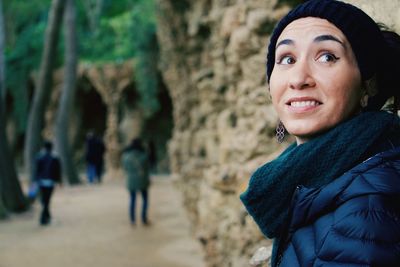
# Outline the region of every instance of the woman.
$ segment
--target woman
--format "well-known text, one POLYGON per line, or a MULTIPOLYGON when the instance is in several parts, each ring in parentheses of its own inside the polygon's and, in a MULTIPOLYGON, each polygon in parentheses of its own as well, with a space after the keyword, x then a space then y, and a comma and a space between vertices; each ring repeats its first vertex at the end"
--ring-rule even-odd
POLYGON ((275 238, 271 262, 273 266, 400 266, 400 123, 397 115, 381 110, 386 101, 392 97, 396 99, 392 108, 397 111, 400 92, 397 80, 400 75, 400 36, 393 32, 379 29, 378 25, 361 10, 349 4, 332 0, 311 0, 295 8, 278 23, 273 32, 268 49, 267 74, 272 102, 281 122, 276 132, 283 133, 283 127, 296 138, 296 143, 291 145, 276 159, 257 169, 250 179, 249 187, 241 196, 241 200, 264 234, 269 238, 275 238))
POLYGON ((131 143, 124 151, 122 157, 122 164, 127 176, 127 188, 130 194, 130 201, 129 214, 132 227, 136 225, 136 192, 140 190, 142 197, 142 207, 141 216, 142 224, 146 226, 150 224, 148 220, 147 212, 148 206, 148 189, 150 185, 149 168, 148 156, 142 144, 141 138, 134 138, 131 143))

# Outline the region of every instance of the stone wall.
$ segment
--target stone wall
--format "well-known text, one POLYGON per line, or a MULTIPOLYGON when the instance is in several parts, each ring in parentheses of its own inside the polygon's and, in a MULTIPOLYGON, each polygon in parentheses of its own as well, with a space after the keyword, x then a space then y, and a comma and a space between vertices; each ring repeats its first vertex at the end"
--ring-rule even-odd
MULTIPOLYGON (((175 126, 169 149, 171 168, 183 193, 187 210, 193 226, 194 233, 202 243, 206 254, 208 266, 249 266, 249 259, 259 246, 270 245, 270 241, 264 239, 255 224, 245 211, 239 199, 239 194, 246 188, 249 177, 256 167, 275 157, 287 144, 278 145, 274 138, 277 117, 271 105, 265 80, 265 59, 269 33, 277 20, 290 9, 276 0, 158 0, 158 36, 161 49, 160 67, 173 102, 173 115, 175 126)), ((399 27, 399 16, 391 11, 400 12, 399 1, 379 1, 353 0, 358 4, 389 25, 399 27), (381 14, 394 14, 389 16, 381 14)))

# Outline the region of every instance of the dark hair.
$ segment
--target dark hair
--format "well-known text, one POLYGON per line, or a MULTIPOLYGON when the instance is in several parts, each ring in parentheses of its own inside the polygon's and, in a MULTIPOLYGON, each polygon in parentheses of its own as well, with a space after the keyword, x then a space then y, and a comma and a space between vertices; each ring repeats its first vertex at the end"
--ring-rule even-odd
POLYGON ((397 63, 400 62, 400 35, 393 31, 391 31, 385 26, 381 24, 381 31, 385 41, 386 47, 385 51, 383 51, 381 60, 376 73, 375 90, 377 93, 369 99, 367 110, 378 110, 384 105, 389 98, 393 97, 393 103, 388 107, 394 112, 400 111, 400 90, 399 86, 400 72, 400 68, 397 63))
POLYGON ((142 151, 142 152, 145 151, 144 146, 143 148, 142 140, 139 138, 134 138, 131 142, 129 146, 124 149, 124 152, 133 150, 142 151))
POLYGON ((53 145, 51 141, 46 140, 45 142, 44 140, 43 147, 44 147, 46 151, 52 151, 53 145))

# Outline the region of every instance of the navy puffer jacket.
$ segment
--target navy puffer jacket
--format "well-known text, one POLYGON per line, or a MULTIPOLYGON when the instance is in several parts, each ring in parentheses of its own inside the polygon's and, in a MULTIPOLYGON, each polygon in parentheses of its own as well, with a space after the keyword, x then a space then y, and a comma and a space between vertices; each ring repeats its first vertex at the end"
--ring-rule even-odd
POLYGON ((400 266, 400 147, 378 154, 358 165, 337 179, 322 188, 314 189, 298 187, 294 195, 291 210, 291 218, 289 222, 287 233, 278 249, 277 266, 293 267, 324 266, 400 266))

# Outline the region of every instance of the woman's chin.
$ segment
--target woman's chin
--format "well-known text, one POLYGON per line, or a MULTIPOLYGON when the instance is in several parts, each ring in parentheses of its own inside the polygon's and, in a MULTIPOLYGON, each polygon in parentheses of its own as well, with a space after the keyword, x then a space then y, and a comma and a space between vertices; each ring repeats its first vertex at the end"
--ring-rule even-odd
POLYGON ((312 139, 317 136, 322 132, 323 132, 323 129, 306 129, 308 130, 302 129, 304 130, 297 130, 292 131, 292 132, 288 130, 289 133, 295 137, 297 144, 301 144, 306 142, 312 139))

